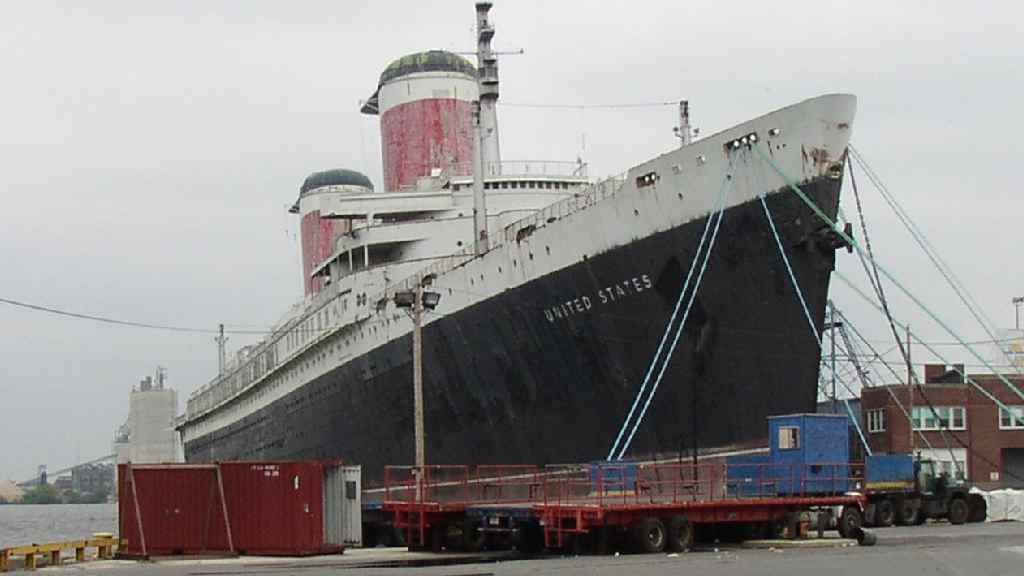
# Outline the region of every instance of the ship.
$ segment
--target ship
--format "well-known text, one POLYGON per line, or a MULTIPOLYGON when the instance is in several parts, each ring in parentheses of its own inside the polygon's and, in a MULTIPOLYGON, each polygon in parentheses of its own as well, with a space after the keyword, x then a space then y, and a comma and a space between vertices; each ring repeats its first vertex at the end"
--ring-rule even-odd
POLYGON ((178 427, 188 462, 338 458, 362 465, 367 485, 381 479, 386 465, 412 465, 415 454, 413 318, 399 300, 413 290, 433 297, 421 320, 423 445, 427 464, 550 464, 605 459, 614 445, 628 458, 658 457, 744 445, 762 438, 767 416, 815 411, 821 351, 814 332, 823 328, 830 277, 842 242, 794 188, 834 222, 857 102, 853 95, 826 93, 697 138, 690 127, 688 104, 681 102, 679 145, 614 177, 591 179, 585 163, 502 160, 497 123, 498 73, 488 2, 477 2, 477 64, 454 53, 435 50, 404 56, 387 66, 360 112, 380 117, 384 190, 377 190, 365 174, 342 168, 314 172, 302 184, 292 210, 300 219, 304 295, 263 340, 222 361, 219 375, 190 395, 178 427), (685 291, 693 297, 655 394, 639 402, 685 291), (621 442, 627 421, 635 428, 627 451, 621 442), (689 279, 704 248, 699 285, 689 279))

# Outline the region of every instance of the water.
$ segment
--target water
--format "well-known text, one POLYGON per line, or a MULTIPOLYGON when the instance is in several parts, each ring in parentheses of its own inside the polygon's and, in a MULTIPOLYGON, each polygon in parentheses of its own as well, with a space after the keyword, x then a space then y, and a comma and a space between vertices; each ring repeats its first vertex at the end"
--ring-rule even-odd
POLYGON ((101 504, 29 505, 0 505, 0 548, 37 543, 46 543, 86 538, 97 532, 117 533, 117 509, 115 503, 101 504))

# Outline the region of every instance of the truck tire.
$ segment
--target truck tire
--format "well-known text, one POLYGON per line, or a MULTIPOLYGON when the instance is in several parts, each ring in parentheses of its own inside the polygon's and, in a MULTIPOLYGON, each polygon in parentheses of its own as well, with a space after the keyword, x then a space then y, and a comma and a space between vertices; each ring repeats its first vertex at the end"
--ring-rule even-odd
POLYGON ((448 531, 446 525, 435 525, 429 529, 428 534, 430 550, 435 553, 443 552, 447 544, 447 535, 448 531))
POLYGON ((480 519, 472 518, 467 516, 463 521, 462 530, 462 540, 461 545, 462 549, 468 552, 477 552, 484 548, 486 539, 486 535, 481 529, 482 527, 480 519))
POLYGON ((920 509, 913 500, 905 499, 900 498, 896 501, 894 509, 895 519, 895 524, 903 526, 916 525, 920 523, 921 513, 920 509))
POLYGON ((893 501, 889 498, 885 498, 876 503, 875 510, 874 523, 876 526, 885 527, 892 526, 895 518, 895 509, 893 501))
POLYGON ((969 516, 969 507, 965 499, 961 497, 962 498, 955 498, 949 502, 948 520, 951 524, 958 525, 965 523, 969 516))
POLYGON ((694 538, 694 527, 685 516, 680 515, 676 515, 669 520, 668 529, 668 538, 667 547, 674 552, 684 552, 689 550, 692 546, 694 538))
POLYGON ((362 523, 362 547, 367 548, 372 548, 377 546, 378 540, 378 527, 370 523, 362 523))
POLYGON ((861 511, 858 507, 852 506, 844 506, 840 515, 837 526, 838 533, 845 538, 856 538, 863 524, 863 516, 861 511))
POLYGON ((968 497, 968 501, 970 509, 970 513, 968 521, 973 523, 978 522, 984 522, 987 517, 987 502, 983 497, 977 494, 970 494, 968 497))
POLYGON ((390 524, 387 527, 388 540, 385 546, 396 547, 406 547, 406 531, 390 524))
POLYGON ((668 539, 666 529, 663 523, 658 518, 648 517, 634 522, 631 528, 631 534, 634 546, 638 552, 645 553, 658 553, 663 551, 666 545, 668 539))

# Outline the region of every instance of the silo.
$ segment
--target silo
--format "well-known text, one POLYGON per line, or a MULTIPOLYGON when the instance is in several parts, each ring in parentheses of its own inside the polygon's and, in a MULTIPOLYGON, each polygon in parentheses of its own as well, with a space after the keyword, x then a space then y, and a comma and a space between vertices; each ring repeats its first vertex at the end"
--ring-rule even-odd
POLYGON ((380 115, 384 186, 385 191, 397 191, 415 186, 419 178, 430 175, 433 169, 448 170, 451 175, 467 175, 472 172, 473 150, 473 102, 479 98, 475 67, 465 58, 450 52, 434 50, 405 56, 391 63, 381 74, 377 90, 361 109, 363 113, 380 115))
POLYGON ((323 287, 324 281, 323 277, 311 278, 312 272, 333 253, 336 238, 351 231, 351 220, 345 220, 321 218, 320 205, 316 198, 317 193, 373 193, 373 184, 363 173, 345 169, 333 169, 314 173, 306 178, 300 189, 299 199, 294 210, 300 214, 301 222, 300 226, 304 287, 306 296, 316 295, 323 287))
POLYGON ((129 442, 128 459, 134 463, 161 463, 177 461, 177 433, 174 428, 174 421, 177 410, 177 393, 172 389, 161 386, 153 386, 151 378, 145 378, 137 389, 133 389, 130 395, 130 406, 128 424, 129 430, 128 434, 129 442))

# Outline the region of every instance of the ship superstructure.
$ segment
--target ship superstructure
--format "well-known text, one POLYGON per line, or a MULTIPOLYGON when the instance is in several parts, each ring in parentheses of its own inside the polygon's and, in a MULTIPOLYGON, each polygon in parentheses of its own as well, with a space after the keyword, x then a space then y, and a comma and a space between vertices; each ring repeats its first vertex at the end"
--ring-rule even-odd
POLYGON ((306 180, 293 210, 301 215, 307 300, 296 306, 267 339, 236 357, 221 375, 189 397, 186 419, 181 426, 187 460, 341 457, 362 464, 371 481, 387 463, 412 462, 411 319, 395 305, 394 294, 428 282, 442 299, 424 321, 424 362, 428 462, 565 462, 601 458, 611 445, 658 346, 708 218, 722 211, 721 230, 682 342, 669 365, 665 383, 632 445, 636 453, 672 452, 684 446, 719 446, 759 437, 765 416, 813 409, 820 351, 806 324, 762 210, 761 197, 772 214, 815 325, 821 328, 836 245, 813 214, 758 155, 763 154, 833 218, 837 210, 843 165, 856 103, 849 95, 825 95, 762 116, 655 157, 617 177, 591 182, 582 163, 507 162, 500 159, 493 102, 497 95, 497 66, 488 45, 494 29, 486 20, 489 3, 478 2, 479 68, 455 54, 434 51, 403 57, 387 68, 362 111, 381 115, 385 191, 376 191, 364 175, 343 169, 315 173, 306 180), (485 218, 473 219, 485 199, 485 218))

